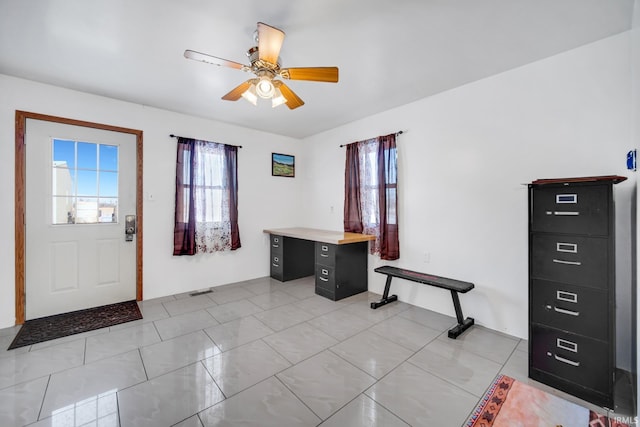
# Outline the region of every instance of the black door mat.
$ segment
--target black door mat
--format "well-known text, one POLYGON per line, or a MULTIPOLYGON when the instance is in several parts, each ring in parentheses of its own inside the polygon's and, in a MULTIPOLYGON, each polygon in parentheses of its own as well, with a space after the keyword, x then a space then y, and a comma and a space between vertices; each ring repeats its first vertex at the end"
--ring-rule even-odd
POLYGON ((42 342, 111 326, 136 320, 142 319, 142 315, 135 300, 97 307, 30 320, 25 322, 7 350, 9 350, 42 342))

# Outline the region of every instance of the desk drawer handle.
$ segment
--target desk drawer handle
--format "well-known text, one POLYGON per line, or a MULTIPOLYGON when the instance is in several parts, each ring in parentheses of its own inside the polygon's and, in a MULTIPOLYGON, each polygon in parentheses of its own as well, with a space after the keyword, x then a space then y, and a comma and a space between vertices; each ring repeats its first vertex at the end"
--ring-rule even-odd
POLYGON ((558 361, 568 364, 575 367, 579 367, 580 366, 580 362, 573 361, 559 356, 558 355, 554 355, 554 358, 558 361))
POLYGON ((328 257, 328 254, 321 253, 320 255, 323 257, 328 257))
POLYGON ((556 307, 554 307, 554 311, 555 311, 562 314, 574 316, 578 317, 580 313, 575 311, 568 310, 556 307))
POLYGON ((277 248, 280 246, 276 244, 273 244, 272 246, 273 248, 277 248))
POLYGON ((279 268, 279 264, 272 263, 272 266, 278 268, 279 268))
POLYGON ((570 265, 581 266, 581 262, 579 261, 570 261, 555 259, 552 260, 554 261, 552 262, 566 265, 570 265))
POLYGON ((579 212, 571 211, 555 211, 554 210, 553 215, 560 216, 579 216, 580 213, 579 212))
POLYGON ((330 281, 329 280, 329 279, 323 277, 319 277, 320 280, 326 282, 330 281))

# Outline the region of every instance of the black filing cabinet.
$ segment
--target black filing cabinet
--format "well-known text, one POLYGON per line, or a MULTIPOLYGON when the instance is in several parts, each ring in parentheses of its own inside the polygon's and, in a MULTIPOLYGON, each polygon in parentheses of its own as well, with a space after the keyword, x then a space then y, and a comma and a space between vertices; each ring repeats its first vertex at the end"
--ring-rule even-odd
POLYGON ((320 242, 315 242, 315 293, 335 301, 368 290, 367 262, 368 242, 361 242, 339 245, 320 242))
POLYGON ((280 281, 287 281, 303 277, 314 275, 314 242, 312 241, 270 234, 270 269, 271 277, 280 281))
POLYGON ((622 181, 625 177, 595 177, 560 180, 539 180, 529 185, 529 376, 533 379, 569 393, 600 406, 613 408, 613 392, 615 365, 615 219, 613 193, 613 184, 622 181))

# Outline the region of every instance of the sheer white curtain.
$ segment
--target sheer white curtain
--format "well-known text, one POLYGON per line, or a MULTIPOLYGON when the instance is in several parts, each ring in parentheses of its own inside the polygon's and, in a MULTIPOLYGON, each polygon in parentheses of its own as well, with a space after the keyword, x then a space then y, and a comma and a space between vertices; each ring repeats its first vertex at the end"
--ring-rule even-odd
POLYGON ((196 141, 195 148, 194 177, 194 202, 196 225, 195 230, 196 252, 201 253, 208 253, 231 249, 231 225, 229 211, 230 201, 229 192, 224 190, 229 187, 226 182, 225 159, 224 145, 209 143, 205 141, 196 141))

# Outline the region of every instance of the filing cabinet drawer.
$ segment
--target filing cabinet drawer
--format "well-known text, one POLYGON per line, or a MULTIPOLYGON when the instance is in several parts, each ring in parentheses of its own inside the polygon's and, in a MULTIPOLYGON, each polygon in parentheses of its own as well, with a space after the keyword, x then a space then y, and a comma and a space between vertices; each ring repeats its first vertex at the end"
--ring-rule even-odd
POLYGON ((609 334, 609 317, 608 296, 606 292, 589 288, 539 280, 532 280, 531 305, 531 321, 573 333, 587 335, 596 339, 608 340, 609 334))
POLYGON ((321 264, 332 267, 335 266, 336 253, 337 249, 337 245, 330 244, 321 242, 315 242, 315 260, 316 264, 321 264))
POLYGON ((283 261, 281 255, 275 254, 272 253, 270 261, 271 266, 270 267, 270 276, 278 280, 283 280, 283 261))
POLYGON ((532 196, 531 231, 572 233, 596 235, 609 235, 609 199, 610 185, 584 185, 548 186, 539 187, 533 186, 532 196))
POLYGON ((315 277, 316 281, 316 288, 320 287, 321 288, 335 292, 336 287, 335 278, 335 269, 327 266, 320 265, 316 265, 316 273, 315 277))
POLYGON ((608 240, 603 238, 565 235, 541 234, 532 234, 531 239, 531 271, 532 277, 559 282, 579 285, 602 289, 607 288, 609 267, 608 252, 608 240))
POLYGON ((272 256, 276 254, 281 255, 283 254, 283 243, 284 245, 283 237, 278 235, 270 235, 270 248, 272 256))
POLYGON ((609 390, 609 383, 612 372, 607 368, 613 364, 609 357, 609 343, 605 341, 594 340, 583 336, 568 333, 534 324, 532 328, 531 345, 531 367, 555 375, 564 379, 594 390, 609 390))

